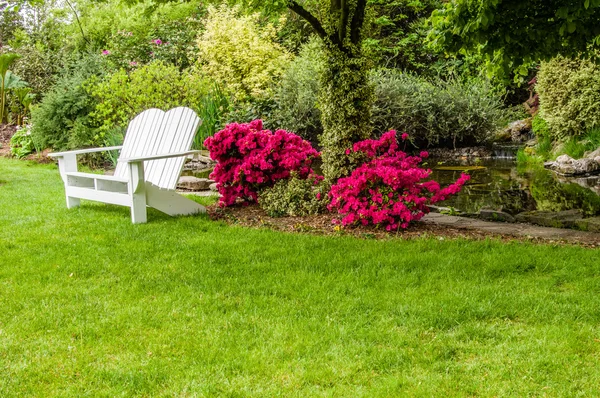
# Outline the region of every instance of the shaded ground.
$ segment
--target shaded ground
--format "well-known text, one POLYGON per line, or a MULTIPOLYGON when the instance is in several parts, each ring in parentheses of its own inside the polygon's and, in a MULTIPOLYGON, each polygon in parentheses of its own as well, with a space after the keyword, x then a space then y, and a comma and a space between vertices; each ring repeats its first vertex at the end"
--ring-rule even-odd
POLYGON ((505 241, 524 241, 540 243, 574 244, 592 248, 600 247, 600 234, 580 231, 542 227, 525 224, 513 224, 476 220, 467 218, 450 216, 434 213, 427 215, 423 220, 412 225, 406 230, 401 230, 390 232, 371 226, 360 226, 352 228, 345 228, 332 224, 332 214, 303 217, 270 217, 257 205, 245 207, 241 206, 224 209, 213 206, 209 207, 210 218, 223 220, 228 223, 257 228, 264 227, 280 231, 309 233, 323 235, 349 235, 366 239, 387 239, 391 238, 412 239, 430 237, 438 237, 439 240, 465 238, 479 240, 493 238, 505 241))

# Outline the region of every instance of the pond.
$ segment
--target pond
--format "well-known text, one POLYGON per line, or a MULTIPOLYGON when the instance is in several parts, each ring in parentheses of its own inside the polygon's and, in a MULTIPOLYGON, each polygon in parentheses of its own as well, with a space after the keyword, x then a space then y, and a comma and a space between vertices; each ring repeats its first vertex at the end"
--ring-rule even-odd
POLYGON ((541 167, 524 168, 518 167, 515 159, 490 159, 478 161, 439 162, 430 158, 425 166, 433 170, 432 177, 442 185, 446 185, 454 181, 459 177, 462 170, 468 171, 471 178, 459 194, 439 204, 441 206, 452 207, 463 212, 475 213, 484 208, 503 211, 513 215, 526 211, 536 210, 553 211, 580 209, 588 216, 600 215, 600 176, 581 178, 571 178, 567 179, 541 167))

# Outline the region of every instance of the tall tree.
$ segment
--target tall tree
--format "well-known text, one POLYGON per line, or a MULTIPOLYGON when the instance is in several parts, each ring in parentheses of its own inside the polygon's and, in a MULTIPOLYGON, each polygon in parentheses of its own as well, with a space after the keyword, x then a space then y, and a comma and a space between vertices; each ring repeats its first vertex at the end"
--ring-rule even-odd
POLYGON ((364 55, 362 45, 367 0, 319 0, 301 4, 294 0, 288 0, 285 4, 289 9, 307 21, 322 40, 327 58, 325 71, 322 77, 322 92, 320 100, 324 132, 320 139, 323 150, 323 171, 327 179, 332 181, 351 172, 357 160, 349 157, 345 152, 354 143, 370 136, 370 120, 373 92, 368 80, 368 61, 364 55))
POLYGON ((588 52, 592 49, 600 47, 600 0, 471 0, 453 0, 446 3, 445 8, 435 11, 432 16, 433 29, 430 36, 435 44, 454 52, 477 51, 486 55, 490 61, 506 70, 513 70, 523 75, 527 73, 527 64, 554 57, 559 54, 568 56, 588 52))

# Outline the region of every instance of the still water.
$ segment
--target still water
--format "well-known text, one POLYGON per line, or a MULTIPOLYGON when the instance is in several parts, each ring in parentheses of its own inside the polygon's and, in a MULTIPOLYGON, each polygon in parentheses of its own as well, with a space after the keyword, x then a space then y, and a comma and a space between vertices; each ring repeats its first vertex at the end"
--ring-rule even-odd
POLYGON ((470 162, 438 162, 430 158, 426 167, 433 169, 432 178, 444 185, 451 183, 459 177, 462 170, 467 171, 471 178, 459 194, 439 204, 443 206, 452 207, 463 212, 474 213, 483 208, 487 208, 504 211, 513 215, 525 211, 535 210, 556 211, 575 209, 580 209, 588 216, 600 214, 600 176, 581 178, 564 178, 540 167, 526 168, 517 167, 516 161, 511 159, 488 159, 476 163, 470 162))

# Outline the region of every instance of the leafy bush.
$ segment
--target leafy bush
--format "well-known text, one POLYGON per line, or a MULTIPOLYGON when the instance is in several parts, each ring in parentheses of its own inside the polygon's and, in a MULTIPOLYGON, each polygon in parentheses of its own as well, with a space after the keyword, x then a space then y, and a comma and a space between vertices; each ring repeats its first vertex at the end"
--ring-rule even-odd
POLYGON ((279 79, 290 59, 290 55, 279 45, 275 42, 276 31, 272 25, 261 27, 259 15, 240 15, 238 8, 229 8, 224 5, 218 8, 209 7, 204 31, 198 41, 200 67, 209 75, 225 86, 239 99, 255 96, 268 95, 274 82, 279 79))
POLYGON ((547 122, 541 117, 538 112, 533 118, 532 121, 532 129, 534 133, 537 137, 550 137, 550 133, 547 122))
POLYGON ((196 34, 200 24, 198 19, 189 17, 184 24, 179 21, 170 21, 153 27, 148 31, 135 31, 119 30, 113 33, 102 53, 112 63, 118 68, 130 70, 157 60, 174 65, 181 69, 189 68, 195 60, 190 58, 195 48, 196 34))
POLYGON ((55 82, 56 76, 59 72, 62 63, 61 54, 53 51, 43 51, 34 45, 30 44, 17 49, 16 51, 21 57, 15 63, 12 69, 15 73, 28 83, 34 94, 40 97, 48 91, 55 82))
POLYGON ((156 61, 128 73, 123 69, 108 76, 103 80, 87 86, 89 91, 97 103, 92 115, 94 119, 102 126, 102 130, 106 131, 118 126, 126 126, 132 118, 144 110, 151 108, 157 108, 165 110, 179 106, 186 106, 196 110, 199 109, 210 88, 210 82, 199 75, 186 72, 180 72, 176 66, 169 65, 161 61, 156 61))
POLYGON ((547 123, 553 137, 560 140, 573 136, 579 136, 596 127, 600 127, 600 66, 588 59, 570 59, 562 57, 557 57, 550 61, 542 63, 538 76, 536 88, 538 92, 540 101, 540 115, 547 123))
POLYGON ((277 181, 273 187, 267 188, 260 192, 259 201, 261 207, 272 217, 289 216, 302 216, 318 214, 326 210, 328 185, 324 183, 323 177, 311 173, 307 178, 300 178, 293 172, 290 178, 277 181))
MULTIPOLYGON (((355 144, 352 150, 347 150, 348 155, 358 152, 367 156, 368 161, 353 171, 351 175, 340 179, 331 188, 329 209, 345 216, 341 221, 343 225, 368 224, 384 226, 388 231, 408 227, 409 223, 420 219, 429 212, 427 205, 445 200, 448 196, 458 193, 470 176, 464 174, 453 184, 443 189, 436 181, 424 181, 430 176, 431 170, 419 168, 419 164, 428 156, 427 152, 421 152, 420 156, 410 156, 399 150, 395 131, 389 131, 378 140, 366 140, 355 144)), ((403 134, 402 139, 406 140, 409 135, 403 134)))
POLYGON ((283 75, 277 91, 277 119, 282 128, 296 133, 302 137, 314 143, 318 142, 318 138, 323 130, 320 118, 321 114, 317 106, 320 86, 319 79, 325 65, 324 57, 320 42, 314 38, 303 47, 298 57, 294 59, 283 75))
POLYGON ((17 158, 21 158, 26 156, 35 151, 34 144, 31 135, 31 125, 26 126, 18 127, 15 133, 12 137, 10 141, 10 146, 11 154, 17 158))
POLYGON ((97 129, 98 125, 89 115, 94 111, 96 103, 85 87, 105 73, 104 59, 96 55, 87 55, 74 62, 63 71, 55 86, 49 91, 40 103, 33 107, 31 111, 32 125, 32 138, 36 147, 40 149, 47 148, 62 150, 101 144, 97 129))
POLYGON ((464 82, 454 79, 432 82, 416 76, 395 71, 378 71, 372 75, 376 98, 372 118, 376 136, 392 128, 410 132, 415 141, 420 144, 447 146, 472 145, 487 141, 495 130, 507 121, 507 114, 500 99, 486 82, 479 80, 464 82))
POLYGON ((247 201, 257 201, 259 191, 274 185, 279 180, 290 177, 292 172, 296 172, 299 178, 307 178, 312 171, 310 167, 314 159, 320 155, 313 149, 310 144, 294 134, 279 130, 274 133, 268 130, 263 130, 262 121, 257 120, 246 124, 228 124, 225 129, 206 139, 205 146, 210 152, 211 158, 218 162, 211 176, 216 182, 219 192, 222 196, 220 202, 220 206, 229 206, 234 204, 238 198, 247 201))

